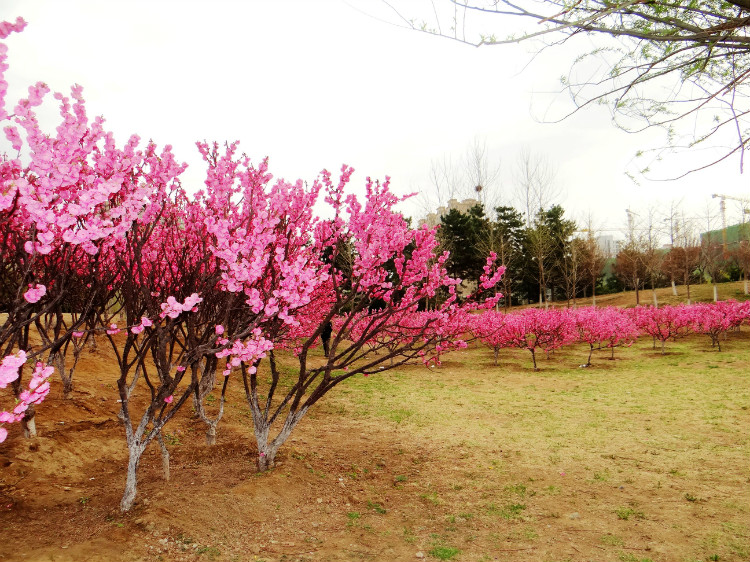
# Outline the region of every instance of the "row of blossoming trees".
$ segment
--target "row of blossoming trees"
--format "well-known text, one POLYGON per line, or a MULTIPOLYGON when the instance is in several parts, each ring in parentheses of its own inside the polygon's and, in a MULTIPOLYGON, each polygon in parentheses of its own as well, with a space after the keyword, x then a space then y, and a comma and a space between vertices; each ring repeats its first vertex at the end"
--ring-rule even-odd
MULTIPOLYGON (((134 136, 120 147, 99 118, 89 120, 80 87, 74 87, 70 95, 52 94, 59 108, 59 126, 52 132, 42 130, 36 112, 50 93, 45 83, 36 83, 10 111, 6 108, 6 46, 0 42, 0 117, 8 146, 0 157, 0 388, 10 387, 14 404, 0 414, 0 442, 6 439, 10 425, 18 422, 28 437, 35 435, 35 409, 48 393, 53 372, 60 376, 64 397, 73 393, 75 367, 86 343, 108 342, 116 358, 115 373, 125 437, 129 453, 122 510, 129 510, 135 501, 138 466, 146 447, 155 442, 161 447, 167 477, 169 456, 163 441, 164 428, 187 403, 206 424, 208 444, 214 443, 229 380, 240 378, 252 420, 259 470, 272 467, 278 450, 309 409, 339 383, 351 377, 396 367, 410 361, 439 362, 442 354, 463 346, 471 321, 482 317, 476 333, 496 349, 503 346, 490 340, 498 334, 529 349, 553 349, 555 344, 523 328, 511 336, 511 325, 531 318, 555 332, 553 312, 502 316, 490 311, 501 295, 489 297, 504 271, 488 257, 476 296, 459 304, 456 293, 457 280, 446 273, 447 254, 439 254, 433 229, 412 229, 394 207, 399 201, 386 182, 368 181, 363 200, 345 192, 352 170, 344 166, 337 181, 326 171, 311 185, 272 179, 266 160, 254 165, 236 145, 198 144, 208 171, 203 189, 191 194, 179 181, 185 166, 177 161, 168 145, 161 149, 134 136), (297 361, 294 376, 284 376, 277 359, 281 349, 297 361), (331 337, 326 358, 313 350, 324 334, 331 337), (442 304, 422 313, 420 305, 440 294, 442 304), (212 410, 206 409, 206 398, 218 387, 220 399, 212 410), (327 206, 323 220, 312 210, 327 206), (481 316, 468 311, 487 308, 481 316)), ((21 19, 0 25, 0 40, 25 27, 21 19)), ((593 311, 576 313, 596 324, 614 324, 593 311)), ((605 341, 595 326, 590 337, 605 341)))
POLYGON ((710 337, 711 344, 721 351, 721 336, 750 320, 750 302, 723 301, 714 303, 655 307, 649 306, 626 309, 611 307, 601 308, 591 307, 572 309, 527 309, 517 313, 506 313, 487 311, 480 315, 465 316, 465 329, 495 351, 495 364, 502 348, 515 348, 528 350, 532 356, 533 368, 537 368, 537 352, 542 351, 548 354, 565 345, 588 344, 588 357, 584 365, 589 367, 594 349, 609 348, 613 358, 615 347, 632 345, 640 335, 652 338, 655 348, 658 341, 663 355, 666 341, 694 333, 704 334, 710 337))
MULTIPOLYGON (((168 453, 162 439, 164 428, 186 402, 207 423, 207 440, 213 442, 223 411, 224 394, 232 375, 241 378, 252 417, 260 471, 272 467, 278 450, 311 406, 346 378, 423 359, 463 345, 456 318, 470 308, 495 306, 498 296, 458 304, 455 288, 459 282, 445 272, 446 253, 438 256, 434 230, 414 230, 393 207, 400 201, 385 183, 368 180, 363 200, 345 192, 352 170, 344 166, 337 181, 325 170, 313 184, 272 179, 266 160, 254 165, 236 146, 198 143, 207 167, 204 189, 192 194, 179 181, 185 166, 176 160, 169 145, 161 149, 134 136, 120 147, 101 118, 89 119, 79 85, 68 95, 53 93, 61 117, 55 131, 42 130, 36 108, 48 102, 49 88, 40 81, 10 110, 6 104, 6 45, 0 42, 0 118, 8 144, 0 158, 0 388, 10 387, 15 403, 0 415, 0 442, 7 437, 9 424, 19 422, 28 437, 35 435, 35 409, 50 390, 49 377, 57 370, 67 397, 73 391, 75 366, 86 342, 108 341, 116 357, 116 379, 129 458, 121 508, 128 511, 135 500, 138 464, 147 446, 158 441, 168 469, 168 453), (298 362, 294 377, 283 377, 275 352, 288 348, 298 362), (430 313, 419 313, 420 303, 439 293, 447 297, 430 313), (325 360, 310 351, 330 331, 330 349, 325 360), (221 388, 219 410, 206 411, 205 398, 216 387, 221 388), (327 205, 323 220, 312 211, 327 205)), ((479 291, 489 295, 503 272, 489 257, 479 291)), ((0 40, 22 30, 26 23, 0 23, 0 40)))

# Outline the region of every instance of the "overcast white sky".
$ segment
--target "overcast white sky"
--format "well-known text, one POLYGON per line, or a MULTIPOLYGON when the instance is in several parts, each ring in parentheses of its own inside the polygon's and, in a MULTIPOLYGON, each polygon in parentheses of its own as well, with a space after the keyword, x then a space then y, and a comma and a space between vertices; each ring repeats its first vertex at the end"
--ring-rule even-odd
MULTIPOLYGON (((82 84, 90 116, 101 114, 122 142, 132 133, 174 146, 177 158, 192 165, 184 181, 200 188, 204 168, 194 144, 196 140, 240 140, 242 150, 256 160, 269 155, 271 170, 277 177, 312 180, 323 167, 336 172, 344 162, 357 170, 352 184, 360 189, 366 176, 381 178, 390 174, 395 192, 429 191, 431 163, 448 155, 458 162, 475 139, 486 143, 491 159, 502 166, 501 201, 513 205, 513 174, 521 147, 547 158, 556 168, 562 195, 559 202, 580 222, 590 211, 600 229, 624 229, 627 206, 644 215, 648 205, 666 208, 671 200, 682 199, 688 214, 704 214, 707 206, 718 216, 718 201, 709 199, 712 192, 748 196, 748 177, 740 175, 737 160, 676 182, 642 182, 639 187, 623 174, 638 149, 659 145, 660 136, 627 134, 614 128, 605 109, 595 107, 558 124, 539 123, 547 110, 562 112, 545 93, 558 89, 558 79, 569 67, 571 53, 550 50, 524 69, 531 58, 531 46, 474 48, 392 26, 372 16, 388 16, 378 0, 244 1, 92 0, 2 0, 0 19, 11 20, 20 15, 29 23, 24 33, 9 36, 9 100, 14 103, 31 82, 46 81, 54 91, 68 91, 71 84, 82 84)), ((404 207, 404 213, 418 217, 424 212, 416 202, 404 207)), ((727 205, 731 215, 739 217, 735 204, 727 205)))

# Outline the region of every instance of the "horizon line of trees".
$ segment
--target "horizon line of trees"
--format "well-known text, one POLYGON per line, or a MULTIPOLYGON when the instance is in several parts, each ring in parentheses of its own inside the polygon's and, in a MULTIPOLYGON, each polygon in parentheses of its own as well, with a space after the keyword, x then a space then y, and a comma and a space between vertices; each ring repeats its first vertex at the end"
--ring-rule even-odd
POLYGON ((583 229, 573 220, 566 217, 564 208, 557 204, 541 207, 532 216, 511 206, 498 206, 488 211, 482 202, 464 211, 451 208, 440 217, 438 236, 443 248, 452 253, 446 265, 450 273, 461 278, 471 286, 481 276, 485 255, 494 251, 507 270, 497 289, 505 295, 500 304, 506 307, 534 302, 546 307, 552 302, 564 302, 575 305, 578 298, 592 298, 595 305, 597 295, 629 290, 635 291, 636 305, 641 303, 641 290, 651 290, 653 304, 658 304, 655 289, 672 286, 673 295, 677 295, 676 284, 685 285, 690 303, 690 286, 705 281, 714 284, 714 300, 718 300, 716 283, 744 279, 747 295, 750 266, 750 223, 741 223, 737 241, 728 246, 722 239, 720 231, 709 231, 699 236, 694 226, 673 210, 669 218, 658 222, 655 211, 650 212, 642 228, 635 228, 631 222, 626 239, 615 255, 608 255, 599 244, 597 232, 590 224, 583 229), (670 243, 666 247, 659 242, 663 232, 661 222, 669 222, 670 243))

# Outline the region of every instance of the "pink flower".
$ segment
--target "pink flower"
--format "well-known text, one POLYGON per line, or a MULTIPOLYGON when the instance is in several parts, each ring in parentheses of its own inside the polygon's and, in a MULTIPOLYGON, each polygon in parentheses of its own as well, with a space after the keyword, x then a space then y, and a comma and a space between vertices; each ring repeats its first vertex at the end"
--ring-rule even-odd
POLYGON ((182 306, 182 310, 186 312, 193 309, 198 303, 202 302, 203 299, 199 297, 198 293, 194 293, 185 299, 184 303, 182 306))
POLYGON ((43 285, 37 285, 34 287, 30 284, 28 290, 24 294, 24 299, 28 302, 33 304, 39 301, 46 293, 46 287, 43 285))
POLYGON ((4 427, 0 427, 0 443, 4 442, 6 440, 8 432, 7 431, 4 427))
POLYGON ((177 318, 182 311, 182 307, 173 296, 169 296, 166 302, 161 304, 160 306, 162 310, 160 317, 165 318, 163 317, 168 316, 173 319, 177 318))
POLYGON ((179 372, 184 372, 186 369, 186 367, 181 365, 176 368, 176 370, 179 372))
POLYGON ((4 130, 6 137, 11 143, 14 150, 20 151, 23 145, 22 140, 17 130, 14 126, 6 126, 4 130))
POLYGON ((76 331, 72 332, 73 337, 79 338, 83 336, 84 336, 85 332, 83 331, 76 331))
POLYGON ((215 333, 218 335, 222 335, 224 332, 225 331, 223 326, 221 325, 216 325, 215 328, 215 333))
POLYGON ((15 355, 9 355, 3 358, 2 362, 0 364, 0 388, 5 388, 10 383, 18 378, 18 370, 26 361, 26 351, 21 350, 15 355))
POLYGON ((120 332, 120 331, 116 323, 111 323, 109 327, 106 332, 109 335, 114 335, 120 332))
POLYGON ((0 22, 0 39, 5 39, 10 33, 15 32, 19 33, 23 30, 27 23, 21 17, 17 17, 15 24, 6 21, 0 22))
POLYGON ((165 403, 170 404, 173 402, 173 395, 167 396, 164 400, 165 403))
POLYGON ((141 318, 141 322, 139 325, 131 327, 131 333, 138 334, 142 333, 145 327, 149 327, 153 325, 153 322, 145 316, 141 318))

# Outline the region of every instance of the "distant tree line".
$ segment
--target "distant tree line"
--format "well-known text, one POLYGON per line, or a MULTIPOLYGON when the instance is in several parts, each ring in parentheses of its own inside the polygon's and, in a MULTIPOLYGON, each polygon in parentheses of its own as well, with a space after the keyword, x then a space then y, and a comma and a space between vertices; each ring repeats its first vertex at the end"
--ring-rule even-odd
POLYGON ((592 228, 580 229, 574 220, 569 219, 559 204, 540 209, 528 220, 524 213, 511 206, 499 206, 489 211, 479 203, 464 212, 452 208, 442 216, 438 236, 442 246, 452 254, 446 265, 450 274, 460 277, 470 284, 480 278, 487 254, 494 251, 507 269, 498 288, 506 297, 500 302, 506 306, 535 302, 545 307, 551 302, 564 302, 570 306, 578 299, 609 293, 625 290, 635 290, 636 304, 641 303, 641 290, 651 290, 653 301, 657 303, 655 289, 672 285, 675 294, 677 285, 685 285, 690 300, 690 285, 705 281, 714 283, 744 279, 747 294, 747 273, 750 268, 750 228, 743 228, 737 243, 727 246, 715 232, 700 237, 684 222, 671 228, 671 244, 663 245, 661 239, 662 232, 654 221, 636 231, 632 228, 616 255, 605 255, 597 241, 597 235, 592 228))

